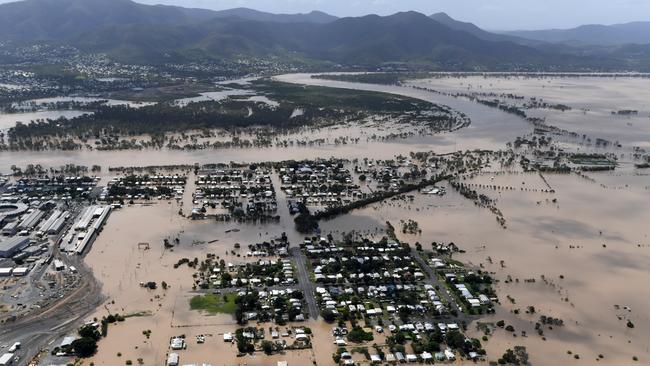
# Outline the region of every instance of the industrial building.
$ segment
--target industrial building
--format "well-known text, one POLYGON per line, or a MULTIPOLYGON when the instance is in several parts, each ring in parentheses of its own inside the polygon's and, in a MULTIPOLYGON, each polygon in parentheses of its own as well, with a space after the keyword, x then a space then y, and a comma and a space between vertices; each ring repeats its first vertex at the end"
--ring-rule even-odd
POLYGON ((14 358, 14 354, 10 353, 6 353, 0 356, 0 366, 8 366, 13 365, 14 358))
POLYGON ((60 245, 61 250, 66 252, 82 254, 86 248, 94 241, 100 230, 106 221, 112 210, 112 206, 109 205, 105 206, 91 206, 85 209, 77 221, 73 226, 74 231, 70 230, 66 235, 60 245))
POLYGON ((99 206, 91 206, 84 209, 84 210, 79 219, 75 225, 74 228, 76 231, 80 231, 87 230, 94 216, 96 211, 99 206))
POLYGON ((58 210, 54 210, 47 219, 40 224, 38 231, 40 235, 49 234, 49 230, 64 213, 62 211, 58 210))
POLYGON ((21 277, 25 276, 29 273, 30 269, 29 267, 18 267, 14 269, 13 270, 13 276, 16 277, 21 277))
POLYGON ((65 224, 67 218, 69 214, 68 212, 64 212, 61 216, 56 219, 48 229, 47 234, 51 235, 55 235, 59 233, 63 228, 65 224))
POLYGON ((2 202, 4 203, 0 203, 0 222, 2 222, 9 218, 16 217, 21 215, 28 210, 28 206, 22 203, 6 203, 2 202))
POLYGON ((44 216, 44 212, 40 210, 34 210, 25 217, 23 219, 19 224, 18 227, 19 230, 31 230, 35 228, 38 223, 42 218, 44 216))
POLYGON ((13 221, 15 222, 10 222, 5 225, 2 230, 2 234, 5 235, 11 236, 16 234, 18 230, 18 226, 19 222, 17 221, 13 221))
POLYGON ((17 236, 1 241, 0 242, 0 257, 7 258, 11 257, 15 254, 29 245, 30 241, 28 237, 17 236))

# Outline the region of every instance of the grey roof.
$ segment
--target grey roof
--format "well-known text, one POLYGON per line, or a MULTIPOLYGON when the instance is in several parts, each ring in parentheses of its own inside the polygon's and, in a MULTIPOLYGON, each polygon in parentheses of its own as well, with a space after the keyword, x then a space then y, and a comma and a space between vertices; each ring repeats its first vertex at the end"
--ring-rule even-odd
POLYGON ((11 252, 16 250, 29 244, 29 237, 17 236, 13 237, 2 241, 0 241, 0 252, 11 252))

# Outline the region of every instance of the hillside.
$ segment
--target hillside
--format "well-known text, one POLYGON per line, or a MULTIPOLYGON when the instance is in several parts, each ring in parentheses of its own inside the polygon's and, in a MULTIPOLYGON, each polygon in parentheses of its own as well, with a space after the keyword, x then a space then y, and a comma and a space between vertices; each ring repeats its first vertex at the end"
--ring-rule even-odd
POLYGON ((23 41, 68 39, 102 27, 117 26, 123 26, 135 24, 159 24, 164 23, 170 25, 185 24, 197 21, 203 21, 211 18, 211 12, 170 6, 148 6, 126 0, 28 0, 0 5, 0 36, 5 40, 23 41))
POLYGON ((246 8, 235 8, 226 10, 213 12, 213 18, 223 18, 236 17, 247 20, 267 22, 290 23, 329 23, 339 18, 319 11, 314 11, 304 14, 274 14, 246 8))
POLYGON ((305 60, 322 60, 337 63, 370 67, 388 63, 404 63, 428 65, 435 68, 470 68, 543 64, 544 52, 510 42, 493 42, 484 40, 462 31, 454 30, 419 13, 407 12, 385 17, 373 15, 356 18, 344 18, 326 23, 286 23, 251 21, 238 18, 217 18, 191 26, 180 24, 175 26, 142 24, 123 26, 109 26, 94 30, 72 39, 72 43, 92 52, 106 52, 117 58, 125 58, 131 61, 158 62, 162 60, 182 61, 188 58, 220 59, 244 55, 255 56, 279 56, 305 60))
POLYGON ((464 22, 454 19, 444 12, 439 12, 441 13, 431 14, 430 18, 446 26, 451 29, 466 32, 484 40, 499 42, 509 41, 508 42, 524 41, 516 37, 505 35, 488 32, 469 22, 464 22))
POLYGON ((605 49, 593 55, 583 49, 573 49, 565 45, 558 46, 487 32, 472 24, 456 21, 442 12, 429 17, 416 12, 405 12, 387 16, 370 15, 361 17, 338 18, 319 12, 304 14, 271 14, 243 8, 219 11, 141 4, 128 0, 25 0, 0 5, 0 41, 6 40, 25 43, 45 41, 75 46, 85 52, 104 53, 117 61, 151 64, 198 61, 230 60, 245 57, 272 57, 283 61, 304 63, 309 65, 340 64, 371 69, 389 65, 401 69, 493 70, 570 69, 595 69, 644 64, 628 57, 634 53, 629 50, 622 62, 605 49))
POLYGON ((634 22, 630 23, 609 25, 585 25, 570 29, 558 29, 527 31, 518 31, 506 32, 507 35, 526 38, 540 41, 558 43, 564 43, 582 45, 610 45, 633 44, 650 44, 650 22, 634 22))
POLYGON ((0 39, 18 41, 53 40, 70 39, 96 30, 111 28, 118 29, 125 26, 163 25, 168 26, 191 25, 212 19, 229 18, 235 17, 246 20, 286 23, 325 23, 338 19, 325 13, 315 11, 307 14, 273 14, 242 8, 219 11, 185 8, 176 6, 150 5, 139 4, 130 0, 25 0, 0 5, 0 39))

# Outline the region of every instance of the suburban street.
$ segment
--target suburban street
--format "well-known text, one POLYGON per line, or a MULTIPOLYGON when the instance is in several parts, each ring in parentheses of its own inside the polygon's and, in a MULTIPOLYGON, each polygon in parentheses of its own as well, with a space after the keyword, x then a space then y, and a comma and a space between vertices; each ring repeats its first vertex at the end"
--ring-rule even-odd
POLYGON ((292 255, 296 262, 299 285, 299 287, 304 294, 308 308, 310 317, 313 319, 317 319, 319 315, 319 308, 314 295, 315 287, 310 278, 306 263, 307 259, 298 246, 291 249, 292 255))
POLYGON ((444 301, 450 306, 450 309, 454 309, 459 313, 457 318, 466 320, 469 318, 467 316, 459 306, 456 300, 448 291, 446 284, 442 283, 439 279, 435 272, 416 249, 412 249, 411 252, 412 255, 415 260, 426 273, 428 278, 431 285, 440 289, 437 293, 441 296, 444 301))

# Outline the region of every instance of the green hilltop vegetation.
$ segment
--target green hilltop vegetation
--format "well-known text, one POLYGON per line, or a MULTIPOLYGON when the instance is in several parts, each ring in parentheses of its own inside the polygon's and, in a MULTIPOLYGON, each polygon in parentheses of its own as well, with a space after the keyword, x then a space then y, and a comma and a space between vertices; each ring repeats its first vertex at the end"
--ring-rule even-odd
POLYGON ((512 35, 494 34, 483 30, 470 23, 459 22, 443 14, 426 15, 415 12, 406 12, 385 16, 370 15, 359 17, 338 18, 319 12, 304 14, 270 14, 247 9, 234 9, 220 12, 169 6, 150 6, 127 0, 26 0, 0 5, 0 41, 25 42, 49 41, 74 46, 86 52, 105 53, 116 61, 159 65, 173 63, 233 60, 252 57, 285 61, 321 70, 337 66, 357 69, 396 68, 402 70, 521 70, 573 71, 634 69, 638 71, 650 70, 650 47, 642 45, 617 45, 613 47, 590 47, 553 44, 512 35))

